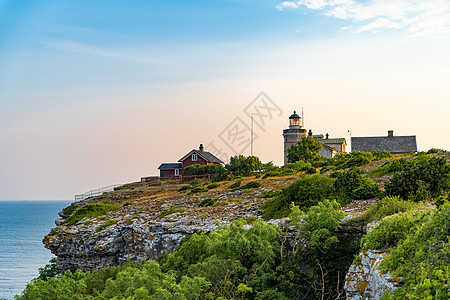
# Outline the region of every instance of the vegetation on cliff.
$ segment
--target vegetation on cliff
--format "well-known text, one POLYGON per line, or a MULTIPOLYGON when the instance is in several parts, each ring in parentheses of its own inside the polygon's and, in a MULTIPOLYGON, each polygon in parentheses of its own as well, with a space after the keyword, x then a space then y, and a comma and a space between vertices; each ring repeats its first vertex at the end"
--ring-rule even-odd
MULTIPOLYGON (((446 159, 426 154, 392 158, 389 153, 357 153, 339 155, 330 160, 299 161, 283 167, 260 163, 259 158, 233 157, 233 166, 220 169, 221 180, 215 179, 216 183, 197 181, 189 185, 177 186, 168 199, 188 199, 185 206, 164 202, 169 192, 161 190, 163 196, 132 188, 121 190, 122 195, 149 195, 134 202, 130 198, 121 206, 108 203, 116 194, 98 199, 103 203, 90 203, 71 208, 73 215, 66 221, 65 226, 101 219, 100 215, 131 208, 144 214, 144 202, 163 203, 167 209, 159 211, 152 208, 145 211, 156 219, 175 213, 193 213, 198 217, 215 216, 211 213, 221 205, 241 205, 242 199, 218 200, 226 194, 252 198, 253 204, 265 202, 264 206, 257 206, 259 215, 242 218, 210 233, 195 233, 184 239, 176 251, 162 255, 157 261, 134 263, 125 266, 111 267, 89 272, 67 272, 53 279, 51 270, 46 269, 47 275, 33 281, 18 299, 280 299, 345 299, 343 287, 344 276, 359 250, 392 248, 391 254, 381 266, 383 271, 389 271, 405 280, 404 287, 386 296, 395 299, 447 299, 450 279, 449 237, 450 233, 450 207, 448 203, 450 187, 450 168, 446 159), (358 234, 343 233, 340 227, 345 210, 353 212, 360 199, 369 199, 373 205, 365 209, 365 213, 355 215, 354 221, 364 223, 380 221, 359 243, 358 234), (289 216, 294 229, 293 233, 282 232, 279 227, 255 219, 261 216, 267 220, 289 216), (183 194, 187 191, 197 196, 196 201, 183 194), (434 210, 434 201, 440 208, 434 210), (289 182, 283 187, 279 182, 289 182)), ((100 226, 116 226, 113 222, 99 222, 100 226)))

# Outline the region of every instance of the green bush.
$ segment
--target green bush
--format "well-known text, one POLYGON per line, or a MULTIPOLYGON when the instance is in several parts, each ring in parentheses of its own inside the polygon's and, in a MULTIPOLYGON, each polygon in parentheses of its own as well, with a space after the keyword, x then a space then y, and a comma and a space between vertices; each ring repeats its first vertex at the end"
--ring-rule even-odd
POLYGON ((403 287, 398 290, 388 298, 393 299, 450 299, 449 281, 450 277, 450 243, 449 239, 450 217, 450 206, 447 202, 437 210, 416 219, 422 221, 414 226, 414 230, 409 230, 406 238, 402 239, 380 265, 380 270, 384 272, 390 271, 395 276, 402 277, 405 283, 403 287))
POLYGON ((347 153, 342 153, 338 154, 331 159, 327 161, 327 165, 332 165, 336 167, 336 169, 341 169, 360 166, 366 164, 367 164, 374 160, 373 154, 369 152, 364 152, 357 151, 353 152, 347 153))
POLYGON ((331 178, 318 175, 301 178, 282 190, 281 195, 266 201, 261 208, 264 210, 263 215, 263 219, 279 218, 288 216, 290 212, 290 204, 293 203, 303 209, 316 205, 326 199, 332 199, 336 197, 336 192, 333 186, 335 180, 331 178))
POLYGON ((205 165, 195 164, 193 165, 187 166, 183 171, 183 175, 186 176, 202 175, 211 174, 211 175, 221 173, 222 169, 223 169, 222 165, 218 164, 210 165, 205 165))
POLYGON ((62 211, 66 216, 70 216, 78 207, 78 205, 74 203, 71 204, 71 205, 63 209, 62 211))
POLYGON ((409 233, 417 229, 426 214, 420 214, 416 211, 408 211, 408 212, 392 215, 381 221, 377 227, 373 228, 371 232, 364 237, 361 242, 361 251, 367 250, 384 249, 394 247, 402 240, 406 238, 409 233))
POLYGON ((385 217, 391 215, 399 213, 408 211, 414 209, 418 209, 418 205, 409 201, 403 200, 397 196, 392 197, 385 197, 376 203, 372 204, 369 209, 369 210, 365 212, 361 219, 365 220, 366 223, 369 223, 375 220, 380 220, 385 217))
POLYGON ((191 186, 190 185, 186 185, 181 187, 178 189, 178 192, 181 192, 186 191, 191 189, 191 186))
POLYGON ((225 166, 226 170, 227 170, 234 176, 247 176, 253 173, 253 172, 262 170, 264 166, 257 156, 250 156, 246 157, 242 155, 237 155, 239 156, 234 156, 230 158, 230 163, 225 166))
POLYGON ((421 156, 407 164, 401 171, 395 173, 391 180, 385 184, 385 190, 387 195, 399 196, 405 199, 409 199, 417 201, 425 200, 428 197, 437 197, 443 191, 450 189, 450 166, 446 162, 445 158, 440 158, 424 155, 426 156, 421 156))
POLYGON ((67 218, 63 224, 69 226, 74 225, 78 222, 82 220, 84 218, 89 218, 98 217, 103 215, 110 211, 114 211, 120 209, 121 207, 120 205, 116 205, 100 203, 91 203, 93 204, 88 204, 84 206, 79 209, 72 215, 68 218, 67 218))
POLYGON ((261 185, 262 184, 256 181, 252 181, 240 187, 240 189, 246 189, 259 188, 261 185))
POLYGON ((212 184, 208 184, 207 187, 208 190, 216 188, 220 186, 220 184, 216 183, 210 183, 212 184))
POLYGON ((54 257, 50 259, 48 264, 41 268, 39 268, 39 275, 37 279, 47 280, 50 278, 54 277, 58 274, 57 265, 57 259, 58 258, 54 257))
POLYGON ((209 198, 207 198, 203 200, 199 203, 199 207, 205 207, 213 205, 215 202, 216 204, 217 199, 209 198))
POLYGON ((279 190, 266 190, 268 191, 264 191, 260 193, 257 197, 262 198, 272 198, 281 194, 281 191, 279 190))
POLYGON ((380 192, 378 185, 369 179, 361 175, 355 170, 351 170, 347 172, 338 172, 336 176, 337 177, 334 186, 337 192, 347 198, 356 200, 373 198, 379 196, 380 192))
POLYGON ((242 180, 240 180, 242 179, 238 180, 229 186, 228 188, 234 190, 238 189, 242 186, 241 185, 242 180))

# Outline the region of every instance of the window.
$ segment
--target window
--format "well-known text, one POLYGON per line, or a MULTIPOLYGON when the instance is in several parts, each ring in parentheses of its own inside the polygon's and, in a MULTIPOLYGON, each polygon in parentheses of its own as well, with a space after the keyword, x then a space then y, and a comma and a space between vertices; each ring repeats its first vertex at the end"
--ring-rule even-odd
POLYGON ((179 169, 175 169, 175 176, 179 176, 179 169))
POLYGON ((193 154, 192 157, 192 161, 197 161, 198 159, 197 154, 193 154))

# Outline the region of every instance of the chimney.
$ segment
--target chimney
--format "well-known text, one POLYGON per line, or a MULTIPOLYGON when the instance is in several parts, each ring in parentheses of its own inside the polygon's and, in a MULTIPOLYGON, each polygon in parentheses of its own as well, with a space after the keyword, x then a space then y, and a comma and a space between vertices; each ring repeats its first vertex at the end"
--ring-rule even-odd
POLYGON ((393 137, 393 130, 388 130, 388 137, 393 137))
POLYGON ((312 137, 313 135, 311 128, 308 133, 308 137, 312 137))
POLYGON ((200 144, 199 149, 201 152, 204 152, 204 148, 203 144, 200 144))
POLYGON ((330 134, 326 133, 326 139, 329 139, 329 135, 330 134))

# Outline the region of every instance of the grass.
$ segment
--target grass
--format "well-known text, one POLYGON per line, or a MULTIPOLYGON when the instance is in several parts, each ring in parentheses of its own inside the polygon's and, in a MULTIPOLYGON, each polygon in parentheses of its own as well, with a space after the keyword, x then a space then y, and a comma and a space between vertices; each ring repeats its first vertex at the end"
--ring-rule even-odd
POLYGON ((63 209, 63 213, 67 216, 69 216, 75 211, 78 206, 74 203, 71 204, 71 205, 63 209))
POLYGON ((181 212, 179 213, 186 211, 186 209, 177 209, 173 208, 167 211, 164 211, 157 215, 156 219, 160 219, 166 216, 176 213, 181 212))
POLYGON ((100 225, 97 229, 96 227, 96 232, 99 232, 112 225, 116 224, 119 220, 107 220, 104 224, 100 225))
POLYGON ((84 206, 79 209, 68 218, 67 218, 63 224, 69 226, 75 225, 76 223, 80 221, 84 218, 89 218, 98 217, 104 215, 108 212, 117 210, 121 208, 121 205, 116 205, 100 203, 91 203, 93 204, 88 204, 84 206))

